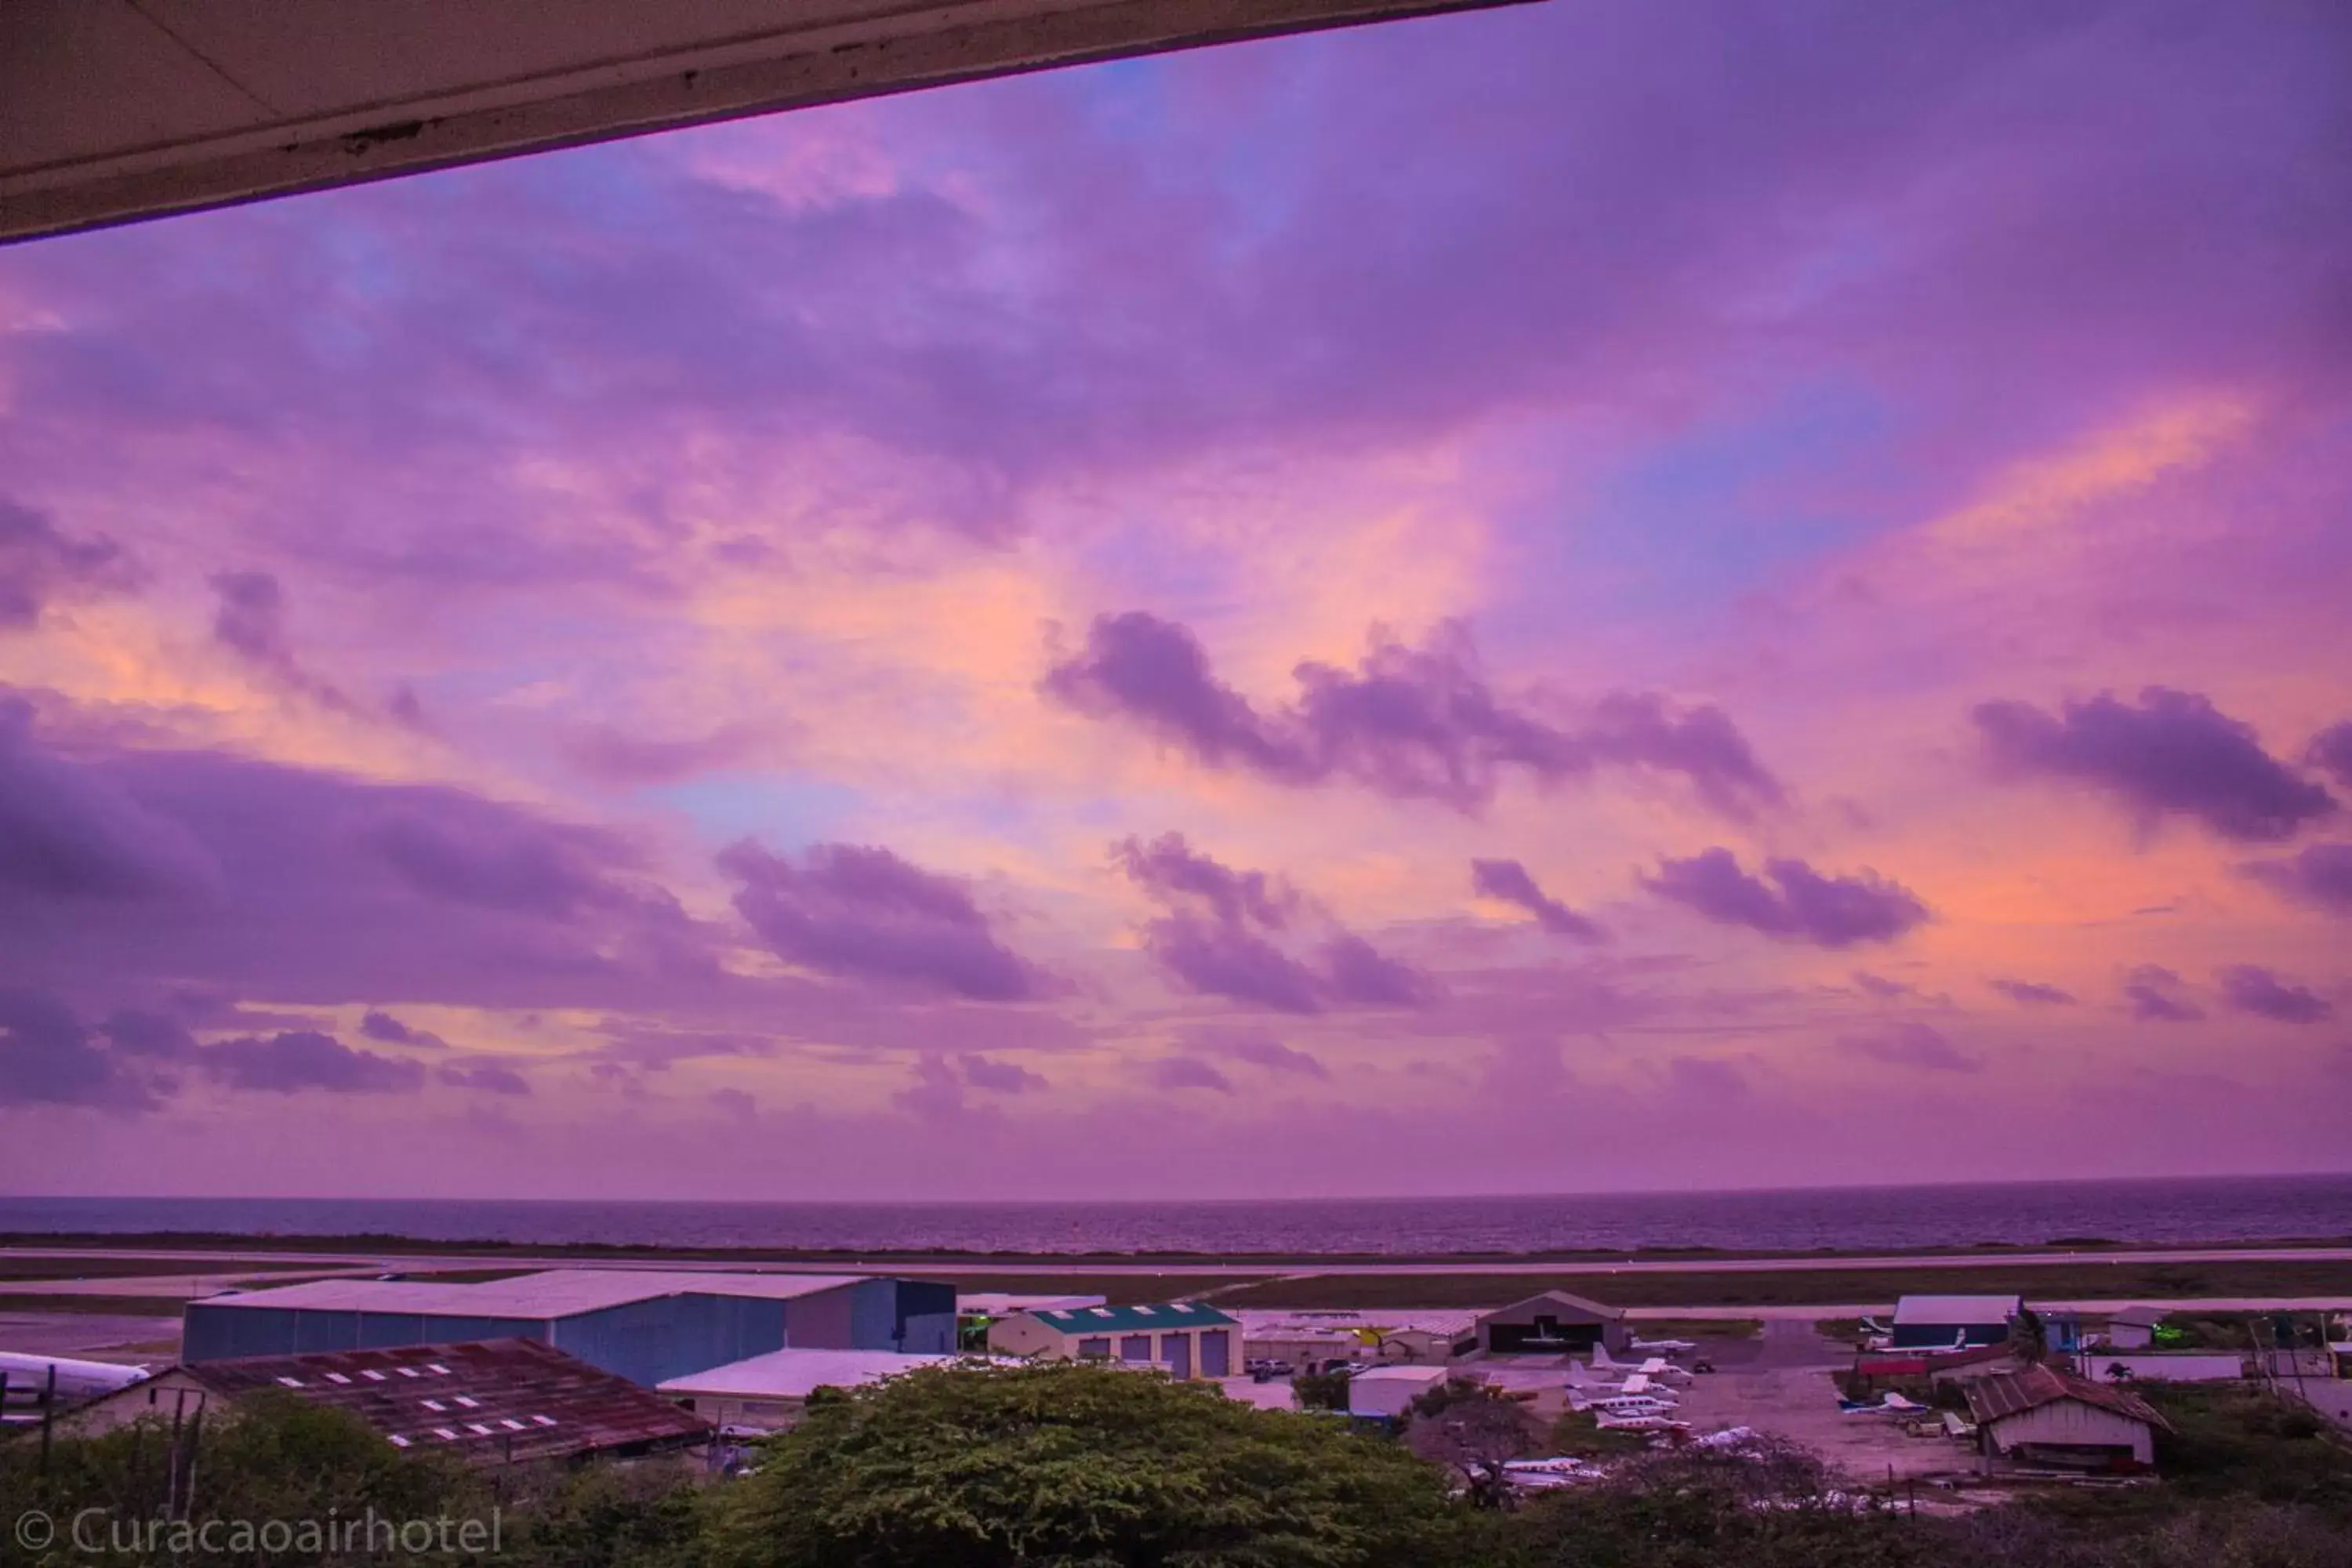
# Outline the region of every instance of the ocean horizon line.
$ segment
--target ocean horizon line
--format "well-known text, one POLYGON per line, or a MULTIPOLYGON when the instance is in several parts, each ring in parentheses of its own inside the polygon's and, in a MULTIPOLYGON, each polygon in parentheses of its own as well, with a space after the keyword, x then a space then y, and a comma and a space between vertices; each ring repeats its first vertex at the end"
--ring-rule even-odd
POLYGON ((2304 1181, 2352 1181, 2352 1168, 2346 1169, 1784 1184, 1743 1186, 1508 1189, 1308 1194, 1260 1196, 1210 1194, 1177 1190, 1145 1194, 1081 1198, 1018 1196, 770 1197, 525 1194, 453 1194, 423 1193, 73 1193, 0 1191, 0 1203, 143 1204, 265 1204, 553 1205, 596 1204, 652 1207, 967 1208, 1144 1207, 1173 1202, 1228 1206, 1654 1198, 1744 1198, 1848 1194, 2105 1188, 2201 1183, 2262 1184, 2304 1181))

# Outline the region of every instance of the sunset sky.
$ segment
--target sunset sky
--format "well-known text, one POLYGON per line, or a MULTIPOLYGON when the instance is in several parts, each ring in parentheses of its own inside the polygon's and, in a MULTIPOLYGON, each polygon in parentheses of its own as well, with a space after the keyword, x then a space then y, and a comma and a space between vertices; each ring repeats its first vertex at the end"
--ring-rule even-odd
POLYGON ((2336 5, 1656 5, 1553 3, 1207 51, 775 117, 0 250, 0 1190, 37 1192, 892 1198, 1462 1193, 2352 1169, 2352 14, 2336 5))

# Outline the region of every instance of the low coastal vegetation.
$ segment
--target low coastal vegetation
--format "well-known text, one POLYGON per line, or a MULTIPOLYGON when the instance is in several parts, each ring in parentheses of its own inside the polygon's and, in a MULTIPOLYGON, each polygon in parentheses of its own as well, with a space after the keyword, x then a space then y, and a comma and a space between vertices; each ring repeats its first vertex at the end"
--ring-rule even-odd
POLYGON ((1754 1318, 1715 1318, 1652 1316, 1645 1313, 1633 1326, 1638 1334, 1653 1341, 1674 1339, 1731 1341, 1755 1339, 1762 1333, 1763 1321, 1754 1318))
POLYGON ((2046 1300, 2150 1300, 2217 1298, 2332 1297, 2352 1292, 2352 1261, 2326 1259, 2263 1259, 2151 1263, 2093 1262, 1899 1268, 1673 1269, 1559 1274, 1304 1274, 1220 1291, 1218 1305, 1254 1308, 1482 1308, 1545 1289, 1560 1289, 1622 1308, 1770 1308, 1892 1302, 1904 1294, 2024 1294, 2046 1300))
POLYGON ((185 1308, 186 1298, 74 1292, 34 1293, 0 1291, 0 1312, 54 1314, 92 1314, 177 1319, 185 1308))
POLYGON ((1613 1261, 1711 1263, 1734 1258, 1804 1259, 1967 1257, 1997 1260, 2006 1256, 2058 1253, 2272 1251, 2352 1247, 2352 1236, 2231 1237, 2144 1243, 2090 1237, 2059 1237, 2042 1241, 1979 1240, 1963 1244, 1867 1247, 1732 1247, 1690 1245, 1598 1248, 1453 1248, 1431 1251, 1369 1251, 1319 1247, 1308 1252, 1241 1248, 1205 1250, 1071 1247, 1048 1251, 948 1247, 772 1247, 584 1241, 555 1242, 484 1237, 443 1239, 386 1232, 262 1233, 205 1230, 101 1231, 0 1231, 0 1248, 84 1249, 114 1254, 154 1253, 158 1274, 184 1266, 187 1250, 215 1250, 250 1258, 273 1252, 446 1257, 512 1255, 543 1267, 549 1260, 574 1259, 598 1262, 688 1260, 747 1267, 949 1258, 958 1269, 998 1264, 1067 1263, 1072 1268, 1165 1265, 1175 1271, 1205 1267, 1409 1263, 1603 1264, 1613 1261))
POLYGON ((913 1272, 902 1277, 949 1284, 961 1293, 1000 1292, 1013 1294, 1095 1295, 1114 1306, 1210 1298, 1222 1301, 1226 1292, 1260 1283, 1260 1277, 1221 1274, 1105 1273, 1061 1275, 913 1272))
MULTIPOLYGON (((1220 1307, 1275 1309, 1481 1308, 1554 1288, 1620 1307, 1655 1311, 1694 1307, 1769 1310, 1892 1302, 1902 1294, 2023 1294, 2045 1300, 2140 1300, 2338 1297, 2352 1291, 2352 1258, 2198 1257, 2100 1258, 2114 1245, 2079 1237, 2054 1248, 2084 1256, 2048 1261, 2005 1258, 2000 1244, 1910 1250, 1899 1256, 1923 1260, 1967 1256, 1974 1262, 1911 1263, 1839 1264, 1840 1253, 1729 1252, 1700 1247, 1642 1248, 1622 1253, 1454 1254, 1411 1258, 1332 1254, 1259 1274, 1266 1254, 923 1254, 935 1267, 905 1266, 904 1277, 952 1284, 961 1291, 1102 1295, 1113 1305, 1212 1296, 1220 1307), (1452 1266, 1443 1272, 1322 1272, 1328 1268, 1432 1262, 1452 1266), (1578 1267, 1554 1275, 1530 1267, 1549 1260, 1578 1267), (1514 1271, 1483 1272, 1487 1260, 1514 1271)), ((217 1237, 161 1234, 126 1239, 121 1246, 228 1247, 218 1265, 179 1258, 13 1260, 19 1272, 0 1274, 0 1310, 177 1315, 180 1300, 97 1290, 73 1295, 6 1291, 8 1279, 132 1278, 279 1269, 280 1279, 255 1279, 257 1287, 284 1282, 306 1265, 255 1258, 257 1251, 328 1247, 375 1256, 397 1270, 404 1257, 419 1258, 410 1277, 457 1281, 501 1278, 564 1260, 724 1262, 745 1269, 838 1263, 833 1254, 584 1245, 553 1248, 481 1241, 439 1244, 398 1237, 217 1237), (479 1254, 480 1267, 436 1268, 434 1263, 479 1254)), ((1725 1323, 1653 1325, 1658 1334, 1729 1333, 1725 1323)), ((48 1247, 102 1244, 103 1237, 48 1236, 8 1238, 48 1247)), ((895 1254, 864 1251, 856 1261, 868 1268, 895 1254)))
POLYGON ((314 1265, 294 1259, 265 1259, 227 1256, 194 1260, 174 1258, 95 1256, 80 1257, 15 1256, 0 1254, 0 1281, 87 1280, 146 1276, 184 1277, 191 1274, 302 1272, 314 1265))
MULTIPOLYGON (((452 1544, 395 1554, 403 1563, 494 1563, 519 1568, 2352 1568, 2352 1451, 2310 1416, 2249 1390, 2152 1390, 2177 1430, 2160 1454, 2164 1482, 2115 1490, 2054 1490, 1973 1507, 1855 1493, 1800 1449, 1646 1451, 1596 1428, 1540 1432, 1468 1385, 1426 1403, 1398 1436, 1360 1431, 1338 1415, 1260 1411, 1197 1387, 1113 1369, 1060 1366, 922 1371, 851 1394, 820 1393, 798 1427, 750 1451, 731 1479, 692 1460, 478 1471, 388 1446, 341 1414, 264 1395, 205 1432, 192 1470, 171 1463, 167 1431, 148 1426, 42 1447, 27 1434, 0 1445, 0 1514, 67 1520, 95 1508, 94 1529, 137 1523, 377 1519, 496 1521, 497 1550, 452 1544), (1549 1443, 1601 1458, 1609 1476, 1515 1500, 1495 1479, 1504 1458, 1549 1443)), ((174 1554, 167 1531, 110 1560, 342 1564, 396 1560, 360 1549, 174 1554)), ((89 1552, 65 1539, 9 1559, 38 1565, 86 1562, 89 1552)))

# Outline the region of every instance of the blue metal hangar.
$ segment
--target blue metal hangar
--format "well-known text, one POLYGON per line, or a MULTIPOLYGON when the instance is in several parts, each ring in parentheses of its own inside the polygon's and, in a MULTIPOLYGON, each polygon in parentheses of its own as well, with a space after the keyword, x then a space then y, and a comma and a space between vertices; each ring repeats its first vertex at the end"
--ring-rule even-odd
POLYGON ((536 1341, 646 1386, 787 1347, 953 1354, 958 1316, 953 1288, 947 1284, 873 1277, 566 1268, 468 1285, 417 1280, 326 1280, 193 1300, 184 1310, 183 1357, 189 1363, 238 1357, 522 1338, 536 1341))
POLYGON ((2006 1342, 2024 1306, 2018 1295, 1909 1295, 1900 1298, 1892 1320, 1891 1347, 1895 1349, 1951 1350, 2006 1342))

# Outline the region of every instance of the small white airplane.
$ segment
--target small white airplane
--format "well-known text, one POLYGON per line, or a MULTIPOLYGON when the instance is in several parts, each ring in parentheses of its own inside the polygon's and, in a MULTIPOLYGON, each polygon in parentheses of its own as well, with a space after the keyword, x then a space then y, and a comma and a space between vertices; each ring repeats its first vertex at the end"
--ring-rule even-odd
POLYGON ((1627 1394, 1620 1389, 1602 1388, 1591 1390, 1567 1390, 1571 1405, 1578 1409, 1598 1408, 1614 1405, 1665 1405, 1665 1401, 1648 1394, 1627 1394))
POLYGON ((1631 1348, 1637 1352, 1660 1352, 1669 1354, 1691 1352, 1697 1348, 1696 1342, 1675 1339, 1646 1340, 1635 1335, 1630 1342, 1631 1348))
POLYGON ((1528 1489, 1546 1489, 1601 1476, 1606 1472, 1591 1461, 1575 1457, 1544 1457, 1506 1460, 1504 1465, 1505 1478, 1515 1486, 1528 1489))
POLYGON ((1587 1460, 1572 1457, 1552 1457, 1506 1460, 1504 1465, 1505 1478, 1515 1489, 1530 1491, 1553 1489, 1605 1475, 1601 1468, 1587 1460))
POLYGON ((1674 1410, 1677 1405, 1673 1400, 1651 1395, 1618 1395, 1607 1397, 1578 1400, 1571 1395, 1571 1407, 1580 1411, 1591 1411, 1602 1415, 1654 1415, 1674 1410))
POLYGON ((13 1400, 40 1397, 48 1387, 54 1372, 56 1393, 60 1396, 78 1400, 116 1391, 145 1379, 149 1374, 147 1367, 46 1355, 0 1352, 0 1374, 5 1375, 8 1396, 13 1400))
POLYGON ((1920 1414, 1930 1408, 1891 1390, 1874 1403, 1847 1401, 1841 1403, 1841 1414, 1851 1415, 1920 1414))
POLYGON ((1687 1430, 1688 1423, 1657 1414, 1620 1415, 1604 1414, 1597 1418, 1596 1425, 1602 1429, 1646 1431, 1687 1430))

